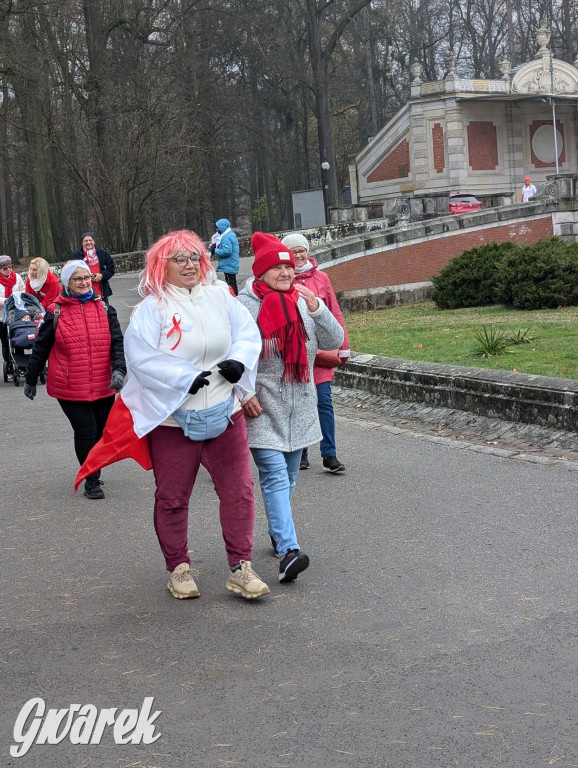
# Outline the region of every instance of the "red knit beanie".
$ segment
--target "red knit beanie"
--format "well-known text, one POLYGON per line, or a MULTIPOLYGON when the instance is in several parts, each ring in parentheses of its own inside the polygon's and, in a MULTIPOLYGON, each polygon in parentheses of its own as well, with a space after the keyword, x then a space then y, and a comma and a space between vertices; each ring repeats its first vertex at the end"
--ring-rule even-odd
POLYGON ((287 264, 295 269, 295 261, 293 252, 288 248, 277 238, 272 235, 261 232, 255 232, 252 237, 251 242, 251 247, 255 255, 252 269, 255 277, 259 278, 269 269, 279 264, 287 264))

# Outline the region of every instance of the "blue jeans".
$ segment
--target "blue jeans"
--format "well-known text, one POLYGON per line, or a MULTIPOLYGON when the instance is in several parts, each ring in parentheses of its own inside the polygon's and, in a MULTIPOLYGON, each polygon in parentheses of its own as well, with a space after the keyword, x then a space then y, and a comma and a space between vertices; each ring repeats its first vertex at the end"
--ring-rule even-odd
POLYGON ((292 516, 291 499, 299 472, 299 468, 302 450, 287 452, 269 449, 251 448, 252 455, 259 472, 259 481, 268 524, 269 535, 275 540, 278 555, 283 555, 290 551, 299 549, 292 516))
POLYGON ((318 413, 322 434, 322 439, 320 445, 320 449, 322 458, 332 456, 336 456, 335 431, 335 422, 331 394, 331 382, 324 382, 316 385, 318 404, 318 413))

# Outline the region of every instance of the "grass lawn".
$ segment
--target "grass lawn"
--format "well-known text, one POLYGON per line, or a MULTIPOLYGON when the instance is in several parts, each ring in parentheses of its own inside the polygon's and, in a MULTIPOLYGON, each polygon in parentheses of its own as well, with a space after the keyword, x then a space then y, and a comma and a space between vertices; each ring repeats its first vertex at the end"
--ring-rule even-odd
POLYGON ((441 310, 432 302, 427 302, 345 316, 351 349, 357 352, 374 354, 394 358, 515 371, 529 374, 578 379, 578 306, 552 310, 524 311, 508 310, 499 306, 453 310, 441 310), (511 346, 505 353, 491 357, 472 356, 472 351, 479 345, 473 334, 485 325, 492 325, 499 329, 514 332, 530 328, 528 336, 533 338, 532 342, 511 346))

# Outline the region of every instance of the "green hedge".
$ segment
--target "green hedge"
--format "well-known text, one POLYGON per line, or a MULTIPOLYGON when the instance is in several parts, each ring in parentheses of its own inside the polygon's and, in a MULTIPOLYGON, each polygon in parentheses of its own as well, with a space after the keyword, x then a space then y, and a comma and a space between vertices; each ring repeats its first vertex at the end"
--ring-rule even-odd
POLYGON ((452 309, 495 304, 495 287, 501 262, 507 254, 515 255, 518 251, 518 247, 514 242, 509 241, 504 243, 491 242, 468 250, 453 258, 441 272, 431 279, 434 285, 433 300, 441 309, 452 309))
POLYGON ((433 299, 440 308, 445 309, 502 304, 513 309, 527 309, 554 308, 560 306, 578 305, 578 244, 567 244, 556 237, 533 244, 519 245, 511 241, 500 243, 489 243, 466 251, 452 259, 440 273, 432 278, 434 285, 433 299))

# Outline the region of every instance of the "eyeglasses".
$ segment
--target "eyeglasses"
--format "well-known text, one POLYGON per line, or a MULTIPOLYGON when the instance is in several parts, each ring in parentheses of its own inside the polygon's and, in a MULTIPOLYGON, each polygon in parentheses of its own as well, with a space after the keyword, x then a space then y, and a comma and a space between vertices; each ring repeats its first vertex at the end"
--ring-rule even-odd
POLYGON ((0 269, 10 268, 12 267, 12 263, 11 262, 7 262, 0 265, 0 269))
POLYGON ((295 248, 297 249, 293 249, 293 254, 296 255, 307 255, 307 251, 305 249, 301 248, 295 248))
POLYGON ((201 259, 201 255, 196 253, 189 255, 181 254, 171 259, 180 267, 187 266, 189 261, 193 264, 200 263, 201 259))
POLYGON ((72 282, 73 282, 77 285, 79 285, 84 282, 91 282, 93 277, 89 276, 85 276, 87 277, 76 277, 71 278, 72 282))

